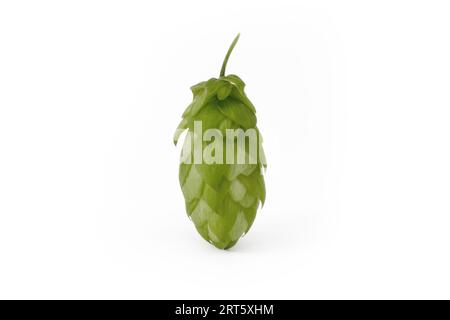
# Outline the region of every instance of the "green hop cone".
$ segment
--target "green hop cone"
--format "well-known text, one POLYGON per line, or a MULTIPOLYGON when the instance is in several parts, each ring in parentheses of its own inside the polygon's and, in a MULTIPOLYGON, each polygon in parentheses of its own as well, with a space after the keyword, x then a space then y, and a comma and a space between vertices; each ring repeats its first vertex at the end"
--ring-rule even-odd
POLYGON ((228 59, 240 35, 234 39, 225 57, 219 79, 213 78, 192 87, 193 101, 184 112, 173 141, 176 145, 180 136, 187 128, 187 134, 184 142, 179 170, 179 180, 185 200, 187 213, 202 237, 219 249, 228 249, 235 245, 240 238, 247 233, 253 223, 259 206, 265 204, 265 187, 263 174, 266 164, 259 131, 256 125, 255 108, 244 92, 245 83, 236 75, 225 75, 225 70, 228 59))

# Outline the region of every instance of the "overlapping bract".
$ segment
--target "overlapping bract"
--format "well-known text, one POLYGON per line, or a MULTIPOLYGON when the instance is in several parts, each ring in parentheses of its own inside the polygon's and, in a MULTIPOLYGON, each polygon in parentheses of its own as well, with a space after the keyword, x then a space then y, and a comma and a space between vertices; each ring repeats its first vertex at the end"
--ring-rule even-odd
MULTIPOLYGON (((248 156, 248 147, 245 151, 247 156, 245 163, 237 163, 237 159, 231 163, 226 163, 226 148, 224 148, 224 161, 220 164, 215 163, 211 164, 180 163, 179 180, 185 200, 187 213, 203 238, 219 248, 224 249, 232 247, 250 228, 255 218, 259 205, 265 202, 265 188, 262 170, 265 165, 265 159, 261 144, 258 142, 258 158, 252 162, 248 156)), ((256 123, 255 108, 244 93, 244 82, 234 74, 202 82, 192 87, 193 100, 184 113, 183 118, 174 137, 175 145, 184 129, 188 129, 188 137, 193 137, 194 121, 201 121, 203 130, 214 129, 219 130, 224 143, 228 143, 225 137, 227 129, 253 129, 257 130, 256 123)), ((185 138, 185 144, 193 144, 193 139, 185 138)), ((203 150, 211 143, 203 141, 203 150)), ((193 150, 192 146, 183 150, 193 150)), ((192 156, 191 153, 183 156, 192 156)), ((235 158, 238 152, 234 152, 235 158)))

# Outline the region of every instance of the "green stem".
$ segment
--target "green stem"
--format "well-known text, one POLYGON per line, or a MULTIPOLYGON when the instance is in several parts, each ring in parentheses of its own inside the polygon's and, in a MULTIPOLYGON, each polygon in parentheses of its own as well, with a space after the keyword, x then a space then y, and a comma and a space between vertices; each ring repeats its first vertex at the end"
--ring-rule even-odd
POLYGON ((225 71, 226 67, 229 57, 237 42, 240 36, 240 34, 239 32, 233 41, 230 46, 223 62, 222 67, 220 73, 220 77, 226 76, 225 75, 225 71))

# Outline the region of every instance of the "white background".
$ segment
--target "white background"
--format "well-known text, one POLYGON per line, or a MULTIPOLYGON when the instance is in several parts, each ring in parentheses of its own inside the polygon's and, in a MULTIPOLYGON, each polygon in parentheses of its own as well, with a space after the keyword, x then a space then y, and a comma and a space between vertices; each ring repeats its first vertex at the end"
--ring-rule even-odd
POLYGON ((0 5, 0 298, 446 298, 450 298, 450 151, 449 147, 450 129, 450 4, 446 1, 187 1, 3 1, 0 5), (186 215, 177 176, 179 151, 170 140, 183 111, 191 100, 190 85, 217 76, 225 53, 236 32, 243 34, 229 61, 227 72, 239 74, 247 84, 247 93, 255 105, 268 159, 266 204, 251 230, 231 251, 219 251, 201 239, 186 215))

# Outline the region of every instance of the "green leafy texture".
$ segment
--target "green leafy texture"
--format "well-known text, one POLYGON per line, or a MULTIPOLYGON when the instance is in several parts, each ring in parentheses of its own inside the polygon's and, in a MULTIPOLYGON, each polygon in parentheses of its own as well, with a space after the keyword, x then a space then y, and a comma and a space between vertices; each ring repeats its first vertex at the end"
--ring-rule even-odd
MULTIPOLYGON (((237 75, 225 75, 226 63, 239 37, 239 34, 234 40, 227 53, 221 69, 220 77, 201 82, 191 88, 193 95, 193 100, 182 115, 182 119, 174 136, 174 141, 176 145, 183 130, 188 130, 188 134, 184 144, 191 144, 191 152, 183 156, 191 159, 191 163, 181 163, 179 169, 179 181, 185 200, 187 214, 193 222, 197 230, 204 239, 220 249, 228 249, 235 245, 242 236, 247 233, 254 221, 259 206, 264 204, 266 193, 264 179, 262 172, 265 167, 265 158, 261 143, 258 146, 258 155, 262 154, 256 161, 250 162, 248 142, 244 151, 246 156, 245 163, 237 164, 237 145, 234 149, 233 164, 226 164, 227 154, 226 144, 237 140, 236 136, 233 141, 226 141, 226 129, 256 129, 260 140, 259 130, 257 128, 256 110, 244 92, 245 84, 237 75), (215 129, 219 130, 223 144, 223 163, 201 164, 193 164, 193 139, 187 139, 193 136, 194 128, 194 121, 201 121, 203 133, 208 129, 215 129)), ((202 141, 203 150, 212 144, 212 141, 202 141)))

